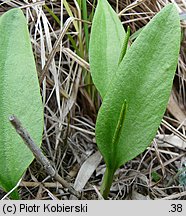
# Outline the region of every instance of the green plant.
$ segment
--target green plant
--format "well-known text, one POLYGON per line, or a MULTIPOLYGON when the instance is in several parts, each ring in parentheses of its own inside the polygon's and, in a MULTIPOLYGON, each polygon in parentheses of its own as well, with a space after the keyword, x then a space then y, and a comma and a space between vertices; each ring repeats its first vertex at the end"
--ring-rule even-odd
POLYGON ((99 149, 102 154, 106 164, 106 170, 101 188, 101 192, 104 198, 108 196, 115 172, 120 166, 142 153, 151 142, 155 135, 164 113, 168 101, 177 64, 180 44, 180 26, 179 15, 176 8, 173 4, 169 4, 156 15, 145 27, 131 46, 127 51, 120 63, 118 64, 123 41, 125 35, 120 22, 116 14, 106 0, 99 0, 93 21, 90 42, 90 67, 93 80, 103 99, 103 102, 98 114, 96 125, 96 139, 99 149))
MULTIPOLYGON (((34 158, 32 154, 12 127, 8 119, 10 115, 14 114, 22 121, 35 141, 39 145, 41 144, 43 127, 43 108, 35 64, 25 17, 20 9, 13 9, 0 16, 0 101, 1 105, 0 108, 0 139, 0 186, 6 191, 10 191, 17 183, 30 163, 31 163, 34 158)), ((18 192, 14 191, 11 195, 15 199, 19 198, 18 192)))
POLYGON ((107 90, 111 80, 118 66, 119 57, 125 36, 125 32, 121 23, 117 15, 108 3, 108 2, 104 0, 100 0, 98 3, 95 14, 93 19, 93 23, 91 31, 90 46, 90 53, 89 58, 91 70, 93 81, 97 88, 103 98, 107 90))

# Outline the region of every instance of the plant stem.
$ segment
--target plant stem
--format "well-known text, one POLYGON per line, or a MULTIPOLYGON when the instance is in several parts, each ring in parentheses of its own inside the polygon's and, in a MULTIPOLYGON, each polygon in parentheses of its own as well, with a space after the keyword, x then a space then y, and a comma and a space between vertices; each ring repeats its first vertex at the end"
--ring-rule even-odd
MULTIPOLYGON (((88 54, 89 46, 89 36, 88 25, 85 21, 83 24, 84 26, 85 38, 86 50, 88 54)), ((88 21, 87 14, 87 4, 86 0, 83 0, 82 3, 82 11, 83 19, 87 21, 88 21)))
POLYGON ((101 190, 100 191, 104 199, 108 199, 108 197, 110 190, 112 184, 115 171, 113 169, 107 168, 106 169, 103 180, 101 187, 101 190))

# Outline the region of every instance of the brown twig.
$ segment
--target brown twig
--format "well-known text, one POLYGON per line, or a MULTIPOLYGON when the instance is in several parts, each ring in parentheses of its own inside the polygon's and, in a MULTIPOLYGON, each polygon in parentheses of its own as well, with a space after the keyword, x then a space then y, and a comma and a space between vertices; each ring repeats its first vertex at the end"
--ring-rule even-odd
POLYGON ((82 198, 81 193, 75 190, 71 185, 71 184, 64 179, 55 171, 50 162, 45 156, 42 152, 41 150, 35 143, 25 128, 22 127, 21 123, 17 118, 17 117, 13 115, 9 117, 9 120, 17 132, 23 140, 24 142, 27 146, 32 152, 36 159, 42 164, 44 168, 47 173, 48 174, 57 181, 64 187, 67 188, 70 193, 79 198, 82 198))

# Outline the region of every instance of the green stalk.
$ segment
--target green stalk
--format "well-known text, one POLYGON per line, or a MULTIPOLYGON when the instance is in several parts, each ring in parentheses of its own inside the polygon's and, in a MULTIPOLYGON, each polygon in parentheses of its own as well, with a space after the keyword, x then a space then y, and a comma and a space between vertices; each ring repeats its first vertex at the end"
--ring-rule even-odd
POLYGON ((104 176, 103 182, 101 188, 101 193, 105 200, 106 199, 107 199, 110 189, 111 186, 113 181, 114 174, 118 167, 117 160, 116 162, 117 154, 117 147, 121 134, 121 133, 123 126, 126 115, 127 107, 127 102, 125 99, 124 102, 121 108, 120 114, 116 128, 113 136, 112 143, 113 146, 112 159, 111 161, 113 161, 112 165, 112 169, 111 166, 107 166, 104 176))
POLYGON ((81 57, 82 55, 79 50, 79 49, 76 44, 75 40, 73 38, 70 34, 66 35, 68 36, 68 38, 70 41, 72 45, 72 46, 75 50, 77 54, 77 55, 81 57))
POLYGON ((88 20, 92 22, 92 21, 94 14, 96 6, 96 0, 94 0, 92 5, 92 7, 93 5, 92 10, 89 16, 88 20))
POLYGON ((60 26, 60 20, 50 8, 46 5, 44 5, 44 7, 47 11, 54 19, 60 26))
MULTIPOLYGON (((88 24, 84 22, 83 24, 84 26, 85 37, 86 49, 86 50, 88 54, 89 46, 89 35, 88 28, 88 24)), ((88 20, 87 15, 87 5, 86 0, 83 0, 82 3, 82 12, 83 18, 86 22, 88 20)))
POLYGON ((104 175, 103 181, 101 187, 100 191, 104 199, 108 199, 108 197, 110 190, 113 180, 115 171, 107 167, 105 172, 104 175))
MULTIPOLYGON (((85 36, 85 42, 86 52, 88 55, 89 45, 89 38, 88 25, 85 21, 83 24, 85 36)), ((87 15, 87 4, 86 0, 82 0, 81 3, 82 14, 83 20, 87 21, 88 20, 87 15)), ((91 78, 90 73, 85 73, 85 82, 87 85, 87 91, 90 96, 91 94, 91 88, 90 84, 91 82, 91 78)), ((86 56, 87 55, 83 56, 86 57, 86 56)))
MULTIPOLYGON (((61 24, 60 19, 56 16, 52 10, 46 5, 44 5, 44 7, 54 19, 60 26, 61 24)), ((77 46, 75 41, 71 35, 67 35, 69 40, 70 40, 70 41, 72 45, 72 46, 80 57, 81 57, 81 54, 77 46)))
POLYGON ((120 55, 118 65, 120 64, 124 57, 126 53, 128 45, 128 43, 130 35, 130 27, 128 26, 126 35, 124 41, 120 55))
MULTIPOLYGON (((63 2, 65 8, 67 12, 70 17, 74 17, 69 5, 67 1, 65 0, 63 2)), ((77 21, 73 21, 74 26, 77 32, 79 32, 79 30, 78 26, 77 21)))

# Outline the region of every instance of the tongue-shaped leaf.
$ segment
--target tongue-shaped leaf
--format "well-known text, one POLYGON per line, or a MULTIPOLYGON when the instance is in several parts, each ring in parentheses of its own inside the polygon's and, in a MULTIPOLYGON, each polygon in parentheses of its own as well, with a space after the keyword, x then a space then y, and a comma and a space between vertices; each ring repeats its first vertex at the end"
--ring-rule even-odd
MULTIPOLYGON (((25 17, 20 9, 12 9, 0 17, 0 186, 6 191, 11 190, 16 184, 23 174, 26 169, 33 160, 33 156, 29 149, 25 145, 20 137, 16 134, 15 130, 10 124, 8 119, 10 115, 15 114, 21 121, 35 141, 39 145, 41 145, 43 125, 43 112, 42 103, 35 64, 25 17)), ((18 198, 18 193, 12 193, 13 198, 18 198)))
POLYGON ((115 74, 118 67, 119 58, 125 37, 125 32, 123 27, 116 13, 108 3, 107 0, 99 0, 94 17, 92 25, 90 43, 90 53, 89 57, 90 63, 91 74, 96 87, 99 91, 102 97, 103 98, 106 93, 107 89, 109 86, 113 76, 115 74))
MULTIPOLYGON (((96 141, 106 163, 108 169, 114 171, 120 166, 133 158, 145 150, 152 140, 155 135, 164 113, 169 98, 178 58, 180 43, 180 26, 179 15, 174 5, 173 4, 169 4, 151 20, 143 30, 127 52, 109 86, 108 91, 105 96, 97 118, 96 129, 96 141), (118 126, 119 118, 121 115, 122 106, 126 100, 127 108, 123 125, 118 139, 118 143, 114 146, 112 141, 116 130, 118 126)), ((99 80, 103 81, 101 75, 99 80)), ((113 54, 108 52, 107 55, 111 55, 113 54)))

